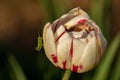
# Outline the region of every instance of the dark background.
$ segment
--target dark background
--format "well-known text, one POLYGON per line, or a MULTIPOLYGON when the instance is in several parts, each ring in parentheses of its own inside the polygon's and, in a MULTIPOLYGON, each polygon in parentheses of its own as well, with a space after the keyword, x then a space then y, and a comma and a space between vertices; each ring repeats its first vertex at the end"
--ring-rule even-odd
MULTIPOLYGON (((0 0, 0 80, 61 80, 62 76, 63 76, 64 70, 54 67, 47 58, 44 53, 43 47, 39 53, 35 49, 36 45, 37 47, 37 43, 38 31, 41 37, 42 35, 43 27, 48 21, 52 23, 53 21, 61 16, 66 13, 73 8, 78 7, 78 6, 89 14, 92 18, 101 28, 104 34, 108 41, 108 46, 109 46, 117 34, 120 30, 120 12, 119 8, 120 0, 101 0, 95 1, 97 0, 0 0), (93 12, 97 10, 101 12, 93 12), (96 13, 101 13, 99 14, 94 14, 96 13)), ((72 73, 71 80, 90 80, 89 78, 93 76, 95 72, 96 69, 93 70, 89 72, 80 74, 74 73, 72 73)), ((113 70, 112 70, 114 66, 117 59, 116 59, 119 54, 118 55, 119 50, 117 49, 115 53, 115 55, 111 63, 111 68, 108 75, 107 79, 109 80, 110 77, 113 70)))

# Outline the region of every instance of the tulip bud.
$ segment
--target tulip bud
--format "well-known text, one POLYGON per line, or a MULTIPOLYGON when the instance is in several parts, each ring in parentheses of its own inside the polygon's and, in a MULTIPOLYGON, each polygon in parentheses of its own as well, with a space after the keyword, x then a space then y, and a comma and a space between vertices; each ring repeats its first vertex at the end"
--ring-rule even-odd
POLYGON ((90 18, 87 13, 82 10, 78 7, 73 9, 69 12, 58 19, 51 24, 52 23, 47 23, 44 28, 43 35, 43 43, 46 55, 51 62, 57 67, 59 67, 63 69, 68 69, 74 72, 80 73, 88 71, 95 67, 99 62, 102 56, 103 56, 103 52, 106 46, 107 42, 102 33, 100 29, 90 18))

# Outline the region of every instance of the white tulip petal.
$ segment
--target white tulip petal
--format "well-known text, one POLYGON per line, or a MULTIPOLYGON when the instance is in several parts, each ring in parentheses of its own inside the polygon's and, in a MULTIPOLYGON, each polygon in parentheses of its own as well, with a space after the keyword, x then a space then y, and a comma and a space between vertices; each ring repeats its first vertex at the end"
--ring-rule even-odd
POLYGON ((86 20, 84 17, 78 16, 74 18, 69 21, 64 25, 67 26, 68 30, 71 26, 73 26, 79 23, 77 22, 81 20, 86 20))
POLYGON ((60 18, 64 18, 67 17, 68 14, 65 14, 60 17, 60 18))
POLYGON ((75 72, 76 72, 78 71, 74 71, 73 65, 76 66, 78 66, 79 62, 78 62, 81 58, 83 54, 84 50, 85 47, 87 43, 85 43, 82 41, 78 39, 74 39, 73 44, 74 42, 73 47, 73 55, 72 59, 71 70, 75 72))
POLYGON ((44 28, 43 37, 44 44, 43 42, 44 46, 45 52, 47 56, 53 64, 57 65, 57 55, 56 50, 55 41, 53 33, 51 24, 49 23, 47 23, 44 28))
POLYGON ((62 41, 62 42, 57 45, 57 49, 58 63, 59 67, 64 68, 70 69, 70 64, 69 51, 71 43, 71 38, 68 38, 62 41), (66 64, 62 64, 65 62, 66 60, 66 64))
POLYGON ((96 35, 99 36, 98 39, 98 43, 100 46, 98 47, 101 47, 101 58, 103 56, 104 52, 105 49, 107 44, 107 39, 106 41, 105 37, 101 34, 96 35))
MULTIPOLYGON (((97 49, 98 51, 96 43, 96 39, 97 38, 93 37, 86 46, 84 50, 80 59, 78 60, 79 65, 82 65, 83 67, 81 70, 79 67, 78 72, 79 73, 85 72, 93 68, 95 63, 96 63, 96 59, 97 57, 96 56, 100 53, 97 53, 97 49)), ((74 64, 77 65, 78 65, 78 64, 74 64)))
POLYGON ((94 21, 90 20, 88 20, 91 24, 91 25, 95 27, 95 29, 98 29, 96 30, 97 32, 98 33, 102 34, 102 32, 99 27, 94 21))
POLYGON ((54 35, 55 37, 55 42, 57 43, 61 42, 61 41, 71 37, 65 29, 63 25, 61 25, 57 30, 54 35))
POLYGON ((85 17, 86 19, 90 19, 87 13, 78 7, 76 8, 75 8, 68 12, 68 14, 70 14, 74 16, 76 16, 80 15, 81 17, 85 17))

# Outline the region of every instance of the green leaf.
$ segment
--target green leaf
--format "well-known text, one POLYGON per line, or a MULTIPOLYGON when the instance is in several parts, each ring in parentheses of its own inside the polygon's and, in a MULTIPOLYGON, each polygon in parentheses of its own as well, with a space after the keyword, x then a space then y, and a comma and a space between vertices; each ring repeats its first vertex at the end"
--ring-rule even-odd
POLYGON ((117 57, 117 60, 115 62, 115 67, 114 67, 110 77, 111 80, 120 80, 120 50, 117 57))
MULTIPOLYGON (((64 5, 62 0, 53 0, 54 7, 56 18, 58 18, 64 14, 65 14, 67 10, 66 9, 65 5, 64 5), (58 5, 58 3, 59 3, 59 4, 58 5)), ((65 2, 69 1, 67 0, 63 1, 65 2)))
POLYGON ((111 4, 110 6, 111 2, 111 0, 92 0, 91 10, 90 11, 90 15, 94 22, 98 25, 99 25, 99 26, 101 29, 106 38, 109 39, 110 34, 109 36, 110 27, 109 29, 110 25, 111 21, 110 22, 111 18, 110 8, 111 4))
POLYGON ((116 52, 119 46, 120 42, 120 32, 119 32, 112 42, 110 46, 108 48, 106 52, 106 54, 100 64, 96 70, 94 77, 93 75, 93 80, 107 80, 108 76, 110 72, 110 69, 111 67, 116 54, 116 52))
POLYGON ((102 27, 103 15, 104 4, 105 0, 92 0, 92 4, 90 14, 93 20, 101 27, 102 27))
POLYGON ((42 36, 41 38, 39 34, 38 39, 37 47, 35 49, 38 51, 40 51, 42 47, 43 43, 42 45, 42 36))
POLYGON ((50 22, 55 20, 56 18, 56 16, 54 8, 55 8, 54 5, 53 0, 38 0, 40 1, 40 5, 43 9, 44 15, 45 15, 45 19, 42 21, 46 22, 50 22))
POLYGON ((19 64, 16 59, 15 56, 11 54, 11 55, 8 56, 9 67, 8 65, 8 67, 10 72, 11 78, 11 80, 27 80, 27 79, 19 64))

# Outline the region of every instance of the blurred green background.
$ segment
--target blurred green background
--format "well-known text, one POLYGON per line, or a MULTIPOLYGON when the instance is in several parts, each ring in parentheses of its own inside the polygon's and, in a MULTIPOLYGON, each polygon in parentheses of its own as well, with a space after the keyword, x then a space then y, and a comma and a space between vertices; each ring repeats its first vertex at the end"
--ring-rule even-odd
POLYGON ((78 6, 82 9, 86 11, 91 17, 100 27, 102 30, 104 35, 107 39, 108 40, 108 44, 107 49, 103 58, 100 64, 94 69, 88 72, 80 74, 74 73, 72 73, 70 80, 120 80, 120 12, 119 8, 120 0, 0 0, 0 80, 61 80, 62 77, 64 73, 64 70, 54 67, 44 54, 44 50, 43 47, 39 53, 35 49, 36 45, 37 47, 37 43, 38 31, 41 37, 42 35, 43 27, 48 21, 51 22, 63 15, 73 8, 78 7, 78 6))

